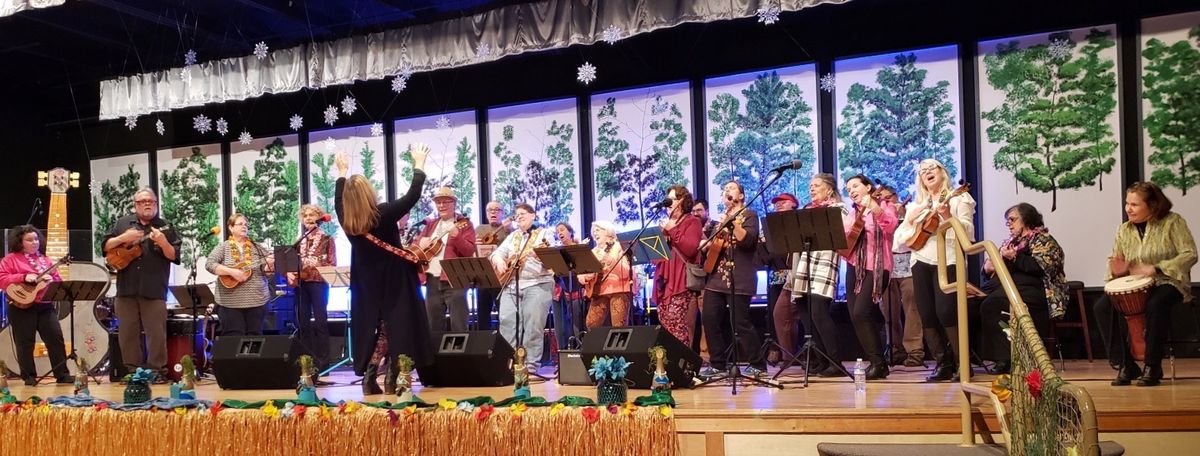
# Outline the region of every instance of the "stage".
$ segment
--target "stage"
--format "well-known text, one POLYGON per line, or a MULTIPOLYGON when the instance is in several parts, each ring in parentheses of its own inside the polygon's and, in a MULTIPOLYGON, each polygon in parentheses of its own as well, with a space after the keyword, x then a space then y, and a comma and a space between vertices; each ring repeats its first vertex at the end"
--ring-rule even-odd
MULTIPOLYGON (((633 417, 669 423, 664 432, 675 432, 680 455, 738 455, 815 454, 817 442, 958 442, 958 386, 948 383, 928 384, 921 381, 929 369, 900 367, 885 381, 869 383, 866 407, 856 407, 850 380, 813 379, 808 389, 800 386, 802 371, 793 367, 779 378, 786 384, 783 390, 739 385, 738 395, 731 395, 728 384, 716 384, 692 390, 678 387, 673 393, 678 406, 670 413, 648 406, 632 412, 633 417)), ((1113 387, 1108 384, 1114 374, 1104 361, 1068 361, 1063 377, 1088 389, 1097 408, 1101 440, 1114 440, 1128 448, 1127 454, 1149 454, 1151 450, 1185 455, 1200 436, 1200 359, 1176 360, 1177 381, 1165 380, 1159 388, 1113 387)), ((199 399, 256 401, 296 397, 293 390, 221 390, 211 377, 198 384, 197 393, 199 399)), ((318 388, 319 397, 331 401, 394 401, 394 397, 379 395, 364 398, 351 373, 339 371, 323 379, 335 384, 318 388)), ((463 388, 418 388, 414 392, 426 402, 487 396, 500 400, 512 396, 511 387, 463 388)), ((563 386, 550 381, 532 383, 532 394, 553 401, 566 396, 596 397, 593 386, 563 386)), ((32 395, 45 397, 71 394, 71 386, 46 384, 35 388, 13 383, 12 394, 22 400, 32 395)), ((107 382, 90 387, 94 397, 120 401, 124 386, 107 382)), ((975 422, 1001 437, 990 405, 982 404, 975 422)), ((532 435, 526 429, 521 440, 525 450, 549 437, 532 435)), ((622 423, 619 411, 609 410, 598 424, 622 423)), ((167 385, 154 385, 154 397, 168 396, 167 385)), ((601 442, 589 442, 591 451, 604 452, 601 442)), ((976 382, 990 382, 991 376, 977 373, 976 382)), ((649 393, 644 390, 630 390, 630 399, 649 393)), ((538 453, 558 453, 566 451, 547 448, 538 453)), ((222 454, 237 454, 235 448, 227 448, 222 454)), ((552 368, 543 368, 541 374, 553 374, 552 368)), ((633 429, 624 429, 619 432, 639 434, 633 429)), ((84 419, 77 426, 86 427, 90 421, 84 419)), ((387 419, 377 420, 386 429, 387 419)))

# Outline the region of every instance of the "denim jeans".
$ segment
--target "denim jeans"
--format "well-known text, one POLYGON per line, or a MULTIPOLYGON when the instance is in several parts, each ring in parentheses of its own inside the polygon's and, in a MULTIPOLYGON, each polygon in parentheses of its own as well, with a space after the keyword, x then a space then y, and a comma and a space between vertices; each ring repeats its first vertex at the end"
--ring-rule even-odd
MULTIPOLYGON (((543 333, 546 325, 553 287, 553 282, 547 282, 526 287, 521 290, 520 303, 520 321, 522 332, 521 337, 522 343, 526 350, 526 363, 533 372, 540 367, 540 362, 542 358, 544 339, 543 333)), ((513 287, 509 286, 501 292, 499 311, 499 321, 501 334, 514 348, 518 346, 517 339, 517 312, 516 293, 513 287)))

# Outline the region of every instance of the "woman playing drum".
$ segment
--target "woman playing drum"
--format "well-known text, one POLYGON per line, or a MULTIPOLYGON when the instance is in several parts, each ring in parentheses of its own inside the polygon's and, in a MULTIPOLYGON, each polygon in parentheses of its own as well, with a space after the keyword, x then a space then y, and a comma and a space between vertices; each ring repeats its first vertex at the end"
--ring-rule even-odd
POLYGON ((1109 350, 1110 363, 1118 368, 1118 374, 1112 385, 1127 385, 1136 377, 1138 386, 1157 386, 1163 375, 1161 364, 1164 344, 1170 327, 1171 307, 1191 300, 1190 285, 1190 270, 1198 261, 1195 241, 1184 219, 1176 213, 1171 212, 1172 204, 1157 185, 1149 182, 1138 182, 1126 189, 1125 210, 1128 220, 1118 228, 1112 253, 1109 259, 1108 280, 1129 276, 1152 277, 1152 284, 1146 292, 1145 307, 1145 373, 1137 366, 1126 340, 1128 333, 1125 319, 1115 312, 1113 299, 1106 295, 1101 298, 1095 308, 1101 334, 1109 350))

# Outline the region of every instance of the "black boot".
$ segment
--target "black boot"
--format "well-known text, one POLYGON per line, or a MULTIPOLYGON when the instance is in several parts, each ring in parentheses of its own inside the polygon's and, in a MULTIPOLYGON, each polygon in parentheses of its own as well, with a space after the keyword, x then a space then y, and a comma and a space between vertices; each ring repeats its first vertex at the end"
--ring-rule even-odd
POLYGON ((950 380, 955 374, 955 367, 950 363, 939 362, 933 371, 925 380, 927 382, 941 382, 950 380))
POLYGON ((383 394, 383 393, 377 381, 378 366, 374 364, 369 364, 365 370, 362 382, 362 392, 364 396, 383 394))
POLYGON ((389 395, 393 395, 396 394, 397 384, 397 379, 399 374, 399 370, 396 362, 389 362, 387 368, 384 381, 384 392, 389 395))
POLYGON ((875 380, 886 379, 889 374, 889 369, 887 365, 881 362, 880 364, 872 363, 866 371, 866 380, 875 380))
MULTIPOLYGON (((1135 362, 1127 362, 1118 369, 1118 375, 1111 383, 1112 386, 1125 386, 1130 385, 1132 379, 1142 377, 1142 371, 1138 367, 1135 362)), ((1159 376, 1161 379, 1161 367, 1159 370, 1159 376)))
POLYGON ((1159 385, 1163 375, 1161 365, 1153 365, 1147 364, 1143 375, 1137 380, 1136 385, 1140 387, 1155 386, 1159 385))

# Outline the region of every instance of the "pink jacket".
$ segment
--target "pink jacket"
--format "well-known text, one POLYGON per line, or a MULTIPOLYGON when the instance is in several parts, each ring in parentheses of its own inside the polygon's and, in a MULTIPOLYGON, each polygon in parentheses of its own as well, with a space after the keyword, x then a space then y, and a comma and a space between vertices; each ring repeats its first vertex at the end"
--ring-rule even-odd
MULTIPOLYGON (((5 289, 10 285, 23 282, 26 274, 38 274, 46 268, 54 264, 54 261, 43 255, 39 254, 36 256, 37 268, 31 265, 27 255, 23 253, 14 252, 6 255, 0 261, 0 289, 5 289)), ((53 281, 62 281, 56 268, 49 273, 53 281)), ((42 290, 35 299, 35 302, 41 302, 46 290, 42 290)))
MULTIPOLYGON (((614 294, 631 292, 630 275, 630 266, 627 258, 621 256, 623 249, 620 243, 614 243, 607 253, 602 246, 591 250, 598 257, 607 274, 600 286, 598 296, 605 296, 614 294)), ((586 287, 594 286, 593 281, 601 278, 605 273, 596 273, 592 274, 580 274, 577 279, 586 287)))
MULTIPOLYGON (((867 241, 866 264, 867 270, 874 270, 875 259, 874 255, 877 250, 877 244, 883 241, 883 264, 886 270, 890 272, 893 267, 892 249, 893 235, 899 223, 896 213, 896 208, 891 202, 880 202, 882 211, 877 215, 870 211, 865 213, 863 231, 860 236, 865 237, 867 241), (876 239, 875 233, 876 225, 882 230, 882 239, 876 239)), ((857 215, 854 211, 859 210, 856 204, 847 218, 843 217, 847 234, 851 231, 855 219, 857 215)), ((852 253, 848 256, 843 255, 847 262, 856 267, 855 255, 852 253)))

